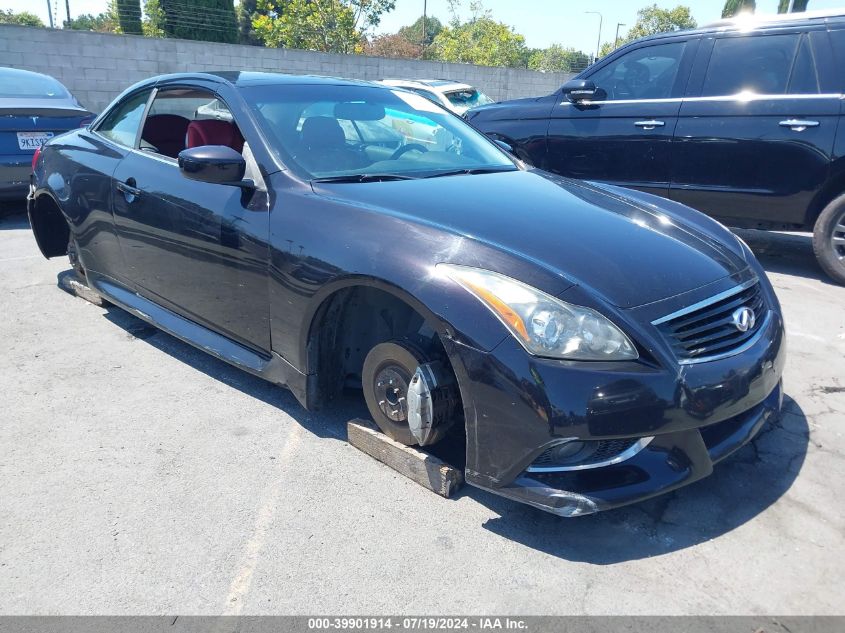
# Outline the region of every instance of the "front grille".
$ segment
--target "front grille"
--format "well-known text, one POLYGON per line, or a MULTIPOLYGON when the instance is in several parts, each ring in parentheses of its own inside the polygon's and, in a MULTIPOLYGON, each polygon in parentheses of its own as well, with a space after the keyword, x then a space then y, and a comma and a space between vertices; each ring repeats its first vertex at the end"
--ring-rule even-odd
POLYGON ((658 320, 653 323, 668 340, 677 358, 683 362, 699 362, 729 355, 735 352, 754 337, 763 325, 768 312, 759 283, 755 280, 749 285, 740 286, 732 290, 658 320), (746 331, 740 331, 734 321, 733 314, 743 307, 752 309, 755 317, 754 325, 746 331))

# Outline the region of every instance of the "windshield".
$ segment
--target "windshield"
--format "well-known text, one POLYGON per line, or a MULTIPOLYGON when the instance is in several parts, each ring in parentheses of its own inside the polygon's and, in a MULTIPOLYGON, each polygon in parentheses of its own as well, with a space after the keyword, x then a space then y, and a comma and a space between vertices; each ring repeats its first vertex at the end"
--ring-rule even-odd
POLYGON ((254 111, 273 149, 285 163, 312 179, 339 178, 352 175, 412 177, 424 177, 463 171, 467 173, 516 169, 514 162, 487 139, 459 118, 419 95, 402 90, 378 87, 333 85, 271 85, 244 87, 241 92, 254 111))
POLYGON ((0 98, 36 98, 65 99, 71 96, 61 83, 50 77, 33 73, 7 73, 0 71, 0 98))
POLYGON ((465 111, 475 107, 493 103, 493 100, 483 93, 474 89, 463 90, 450 92, 445 93, 445 96, 454 107, 461 111, 465 111))

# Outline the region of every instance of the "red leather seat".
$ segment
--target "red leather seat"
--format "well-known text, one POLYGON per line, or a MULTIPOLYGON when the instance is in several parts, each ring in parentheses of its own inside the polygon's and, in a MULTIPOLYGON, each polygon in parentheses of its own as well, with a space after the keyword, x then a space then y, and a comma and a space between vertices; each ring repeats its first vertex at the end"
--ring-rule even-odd
POLYGON ((217 145, 228 146, 238 152, 243 152, 244 139, 235 125, 227 121, 212 119, 191 121, 187 128, 187 148, 199 147, 209 145, 217 145))
POLYGON ((185 148, 186 133, 190 122, 186 117, 170 114, 159 114, 149 116, 145 122, 142 134, 142 139, 151 145, 161 154, 174 158, 185 148))

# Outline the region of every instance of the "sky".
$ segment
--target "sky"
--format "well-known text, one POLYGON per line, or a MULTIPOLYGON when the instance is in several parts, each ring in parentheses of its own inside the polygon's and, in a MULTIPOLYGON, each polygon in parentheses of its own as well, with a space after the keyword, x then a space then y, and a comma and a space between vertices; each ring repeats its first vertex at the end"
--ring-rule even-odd
MULTIPOLYGON (((619 29, 621 35, 635 22, 637 9, 651 4, 655 0, 591 0, 587 2, 576 0, 483 0, 484 6, 492 12, 494 18, 511 26, 525 37, 527 45, 534 48, 543 48, 555 43, 581 50, 588 53, 595 52, 599 29, 599 15, 583 13, 587 9, 602 13, 602 42, 613 40, 617 23, 624 23, 619 29)), ((396 10, 384 16, 376 33, 395 33, 400 27, 411 23, 422 14, 424 0, 396 0, 396 10)), ((702 25, 720 18, 724 0, 658 0, 657 4, 666 9, 683 3, 690 7, 694 18, 702 25)), ((47 24, 48 20, 48 4, 54 7, 54 15, 58 15, 60 21, 65 19, 65 0, 0 0, 0 8, 36 12, 47 24)), ((107 0, 68 0, 72 17, 84 13, 98 13, 105 10, 107 0)), ((427 0, 428 13, 445 22, 450 18, 448 0, 427 0)), ((809 10, 845 7, 845 0, 809 0, 809 10)), ((778 0, 757 0, 757 13, 775 13, 777 8, 778 0)), ((461 17, 469 15, 470 0, 462 0, 461 17)))

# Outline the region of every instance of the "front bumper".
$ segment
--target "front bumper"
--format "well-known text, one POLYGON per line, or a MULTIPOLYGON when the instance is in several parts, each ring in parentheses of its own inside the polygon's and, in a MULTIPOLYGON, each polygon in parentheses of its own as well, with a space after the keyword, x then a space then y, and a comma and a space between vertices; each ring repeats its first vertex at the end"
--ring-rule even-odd
POLYGON ((467 417, 467 466, 465 476, 468 483, 563 516, 587 514, 640 501, 693 482, 710 474, 717 463, 752 439, 766 422, 779 414, 783 398, 781 380, 785 359, 783 322, 779 312, 773 311, 764 332, 752 347, 722 360, 671 368, 641 363, 622 365, 545 360, 529 356, 511 337, 488 354, 460 345, 453 346, 460 359, 459 379, 467 417), (634 456, 619 463, 592 469, 564 472, 530 472, 526 469, 549 447, 566 437, 587 440, 650 437, 655 438, 634 456))

